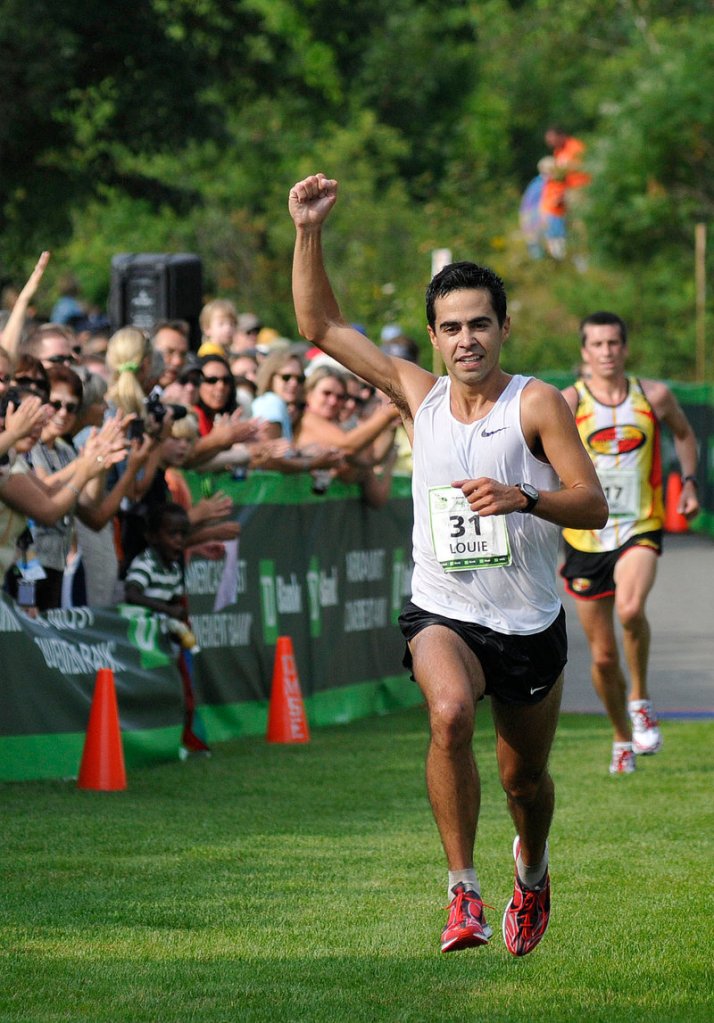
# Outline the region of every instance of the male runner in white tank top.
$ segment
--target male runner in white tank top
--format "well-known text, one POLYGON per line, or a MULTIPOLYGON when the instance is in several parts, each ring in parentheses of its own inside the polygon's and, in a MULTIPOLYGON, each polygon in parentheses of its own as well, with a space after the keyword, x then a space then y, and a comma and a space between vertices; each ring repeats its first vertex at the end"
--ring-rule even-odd
POLYGON ((558 718, 566 651, 564 616, 554 579, 559 526, 598 529, 607 520, 607 504, 591 462, 582 445, 566 402, 556 389, 540 381, 506 374, 500 367, 500 353, 511 329, 502 282, 490 271, 470 263, 450 264, 433 279, 427 292, 428 334, 448 373, 440 378, 408 361, 387 355, 344 320, 323 265, 321 228, 337 198, 337 182, 317 173, 293 186, 288 204, 297 231, 293 267, 293 292, 299 332, 358 375, 389 395, 399 410, 414 449, 414 593, 399 621, 408 644, 405 659, 424 695, 429 712, 430 742, 427 758, 427 788, 449 868, 449 916, 440 941, 444 952, 485 944, 493 933, 486 921, 473 857, 481 787, 472 749, 476 704, 485 695, 491 695, 500 777, 516 829, 514 894, 505 910, 502 928, 508 950, 519 957, 532 951, 546 931, 550 907, 547 839, 554 807, 553 783, 546 766, 558 718))

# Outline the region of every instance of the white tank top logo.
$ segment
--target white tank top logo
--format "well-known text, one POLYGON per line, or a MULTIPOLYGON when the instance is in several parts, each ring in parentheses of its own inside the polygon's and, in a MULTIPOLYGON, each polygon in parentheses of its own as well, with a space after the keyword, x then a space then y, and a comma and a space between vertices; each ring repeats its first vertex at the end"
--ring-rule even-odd
POLYGON ((512 564, 505 516, 480 516, 471 510, 467 500, 459 489, 449 486, 429 487, 429 515, 435 556, 445 571, 450 572, 480 569, 512 564))

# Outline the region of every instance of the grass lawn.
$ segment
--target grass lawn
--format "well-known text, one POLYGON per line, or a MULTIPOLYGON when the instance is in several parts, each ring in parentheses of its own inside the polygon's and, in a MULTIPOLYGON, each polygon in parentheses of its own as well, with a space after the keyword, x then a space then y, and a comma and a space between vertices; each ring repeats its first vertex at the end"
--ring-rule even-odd
POLYGON ((558 802, 551 842, 553 910, 549 932, 540 947, 523 961, 510 957, 502 942, 499 919, 512 890, 512 828, 495 772, 491 720, 484 706, 477 727, 476 747, 484 785, 477 863, 494 936, 489 947, 444 956, 437 951, 446 900, 446 871, 422 782, 426 727, 422 709, 313 732, 309 745, 290 747, 246 739, 218 746, 211 759, 135 771, 125 793, 91 793, 57 782, 0 785, 3 824, 0 902, 0 1021, 31 1023, 263 1023, 518 1021, 627 1021, 709 1023, 714 1019, 711 903, 713 722, 663 722, 664 752, 641 761, 635 776, 609 778, 610 733, 603 717, 563 716, 552 759, 558 802))

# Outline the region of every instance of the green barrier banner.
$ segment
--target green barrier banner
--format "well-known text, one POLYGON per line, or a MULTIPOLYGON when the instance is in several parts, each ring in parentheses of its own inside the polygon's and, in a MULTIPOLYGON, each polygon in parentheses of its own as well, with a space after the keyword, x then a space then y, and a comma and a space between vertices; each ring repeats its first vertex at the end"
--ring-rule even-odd
MULTIPOLYGON (((378 511, 365 507, 357 489, 334 483, 325 496, 314 497, 309 490, 309 479, 257 472, 244 481, 221 480, 221 487, 234 499, 241 530, 235 561, 190 563, 186 575, 192 626, 202 651, 194 657, 196 685, 208 705, 269 698, 275 645, 279 635, 292 638, 303 697, 307 698, 325 691, 402 673, 403 640, 395 624, 411 583, 411 500, 408 480, 396 482, 391 502, 378 511)), ((190 474, 193 491, 200 493, 201 480, 190 474)))
MULTIPOLYGON (((365 507, 357 488, 334 483, 323 497, 312 494, 310 477, 255 472, 245 481, 188 474, 197 498, 208 488, 225 490, 234 500, 234 515, 241 525, 240 541, 228 544, 224 560, 190 559, 186 570, 191 622, 201 650, 190 657, 195 694, 201 720, 211 741, 260 732, 265 726, 277 637, 288 636, 292 640, 301 688, 313 724, 334 723, 418 701, 418 692, 401 665, 404 644, 395 622, 411 585, 411 505, 409 480, 395 480, 392 499, 379 512, 365 507)), ((31 620, 0 594, 0 781, 76 774, 98 668, 113 669, 128 766, 177 756, 183 715, 183 700, 175 648, 157 617, 129 604, 107 609, 78 608, 54 611, 31 620)))
MULTIPOLYGON (((311 476, 255 472, 239 482, 228 475, 187 474, 195 499, 221 489, 230 495, 243 532, 221 561, 191 560, 186 572, 192 621, 201 649, 192 659, 194 686, 201 717, 211 741, 260 732, 265 726, 276 641, 280 635, 292 638, 303 697, 313 724, 335 723, 417 702, 420 696, 401 665, 403 642, 396 623, 411 584, 411 480, 395 478, 390 501, 379 511, 365 507, 357 488, 334 482, 324 495, 313 495, 311 476)), ((82 608, 53 612, 32 622, 0 594, 0 780, 62 776, 75 770, 88 717, 96 671, 103 666, 114 670, 127 763, 149 762, 176 755, 183 709, 175 651, 156 620, 138 608, 94 609, 82 608)), ((702 511, 692 528, 714 533, 714 389, 709 385, 672 385, 698 437, 700 453, 698 473, 702 511)), ((667 473, 675 450, 666 436, 662 459, 667 473)), ((570 379, 551 381, 563 387, 570 379)))
POLYGON ((181 686, 175 656, 155 617, 146 614, 139 608, 98 609, 74 608, 49 612, 31 620, 2 595, 0 606, 0 642, 3 664, 0 685, 0 736, 77 731, 86 727, 96 674, 100 668, 112 668, 121 714, 121 725, 128 730, 178 724, 182 718, 181 686))

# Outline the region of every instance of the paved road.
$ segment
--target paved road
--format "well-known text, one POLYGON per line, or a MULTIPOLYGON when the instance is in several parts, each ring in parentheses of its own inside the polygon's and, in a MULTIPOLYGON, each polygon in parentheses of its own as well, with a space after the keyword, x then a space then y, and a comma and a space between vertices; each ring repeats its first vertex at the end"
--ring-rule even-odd
MULTIPOLYGON (((664 553, 659 561, 657 580, 648 601, 648 615, 652 628, 649 681, 651 697, 660 716, 714 716, 714 539, 699 534, 667 534, 664 553)), ((587 645, 578 621, 573 599, 565 595, 564 600, 568 621, 570 654, 567 668, 563 710, 576 712, 602 712, 602 707, 592 688, 587 645)))

